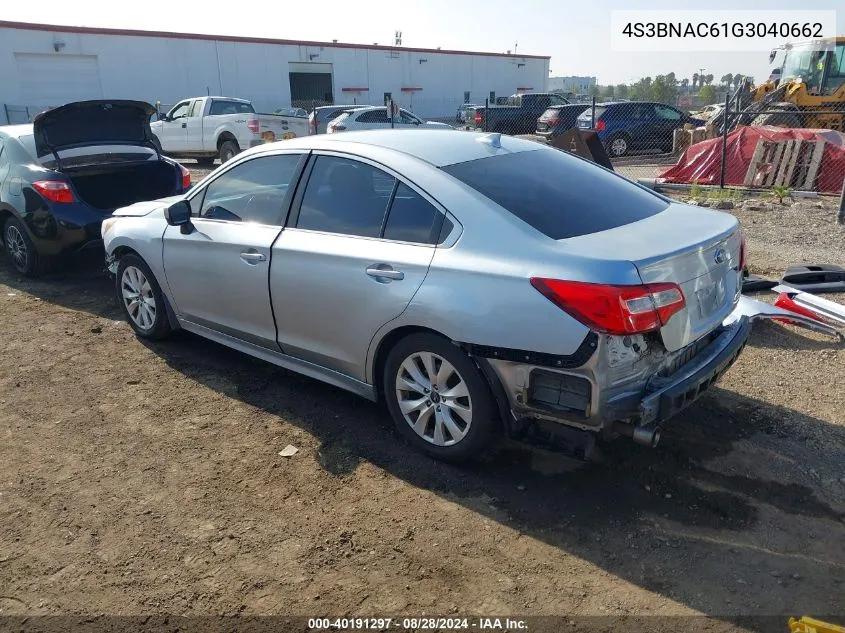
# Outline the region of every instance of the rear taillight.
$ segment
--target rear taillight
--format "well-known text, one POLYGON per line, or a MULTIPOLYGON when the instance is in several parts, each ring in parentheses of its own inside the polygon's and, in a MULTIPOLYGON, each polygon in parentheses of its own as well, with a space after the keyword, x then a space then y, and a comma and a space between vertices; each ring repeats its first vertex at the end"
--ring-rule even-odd
POLYGON ((679 286, 672 283, 658 283, 634 286, 626 285, 607 285, 539 278, 531 278, 531 284, 549 300, 588 327, 598 332, 617 335, 644 333, 664 326, 672 316, 685 307, 685 298, 679 286))
POLYGON ((339 124, 334 124, 328 126, 327 130, 331 132, 343 131, 347 129, 346 126, 339 124))
POLYGON ((604 120, 600 120, 595 122, 595 130, 598 131, 604 131, 606 126, 604 120))
POLYGON ((37 181, 32 183, 32 186, 41 196, 50 201, 58 203, 74 203, 74 195, 68 183, 60 181, 37 181))
POLYGON ((482 114, 479 112, 475 112, 474 117, 474 122, 476 125, 480 125, 482 123, 483 119, 482 114))
POLYGON ((191 176, 189 170, 184 167, 183 165, 179 164, 181 174, 182 182, 182 191, 185 191, 191 187, 191 176))
POLYGON ((254 134, 259 134, 259 122, 257 119, 247 120, 247 126, 250 131, 254 134))
POLYGON ((740 244, 739 267, 739 271, 741 272, 745 270, 747 266, 747 247, 746 240, 744 234, 741 234, 740 244))
POLYGON ((554 126, 558 125, 559 121, 559 117, 552 117, 547 120, 547 122, 550 126, 554 126))

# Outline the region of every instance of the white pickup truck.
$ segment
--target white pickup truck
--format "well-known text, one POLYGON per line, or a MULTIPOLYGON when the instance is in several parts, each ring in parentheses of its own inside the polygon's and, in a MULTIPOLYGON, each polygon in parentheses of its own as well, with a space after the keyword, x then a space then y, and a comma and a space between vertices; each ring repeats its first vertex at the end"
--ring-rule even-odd
POLYGON ((179 158, 194 158, 202 165, 211 165, 217 156, 224 163, 244 149, 267 142, 309 135, 309 130, 307 117, 257 114, 250 101, 228 97, 206 96, 186 99, 178 103, 150 125, 155 140, 166 155, 179 158))

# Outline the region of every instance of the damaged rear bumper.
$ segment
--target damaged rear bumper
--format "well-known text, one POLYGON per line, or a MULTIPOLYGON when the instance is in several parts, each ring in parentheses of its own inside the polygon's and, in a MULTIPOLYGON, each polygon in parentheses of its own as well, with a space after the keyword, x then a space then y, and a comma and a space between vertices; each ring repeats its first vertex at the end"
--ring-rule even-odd
POLYGON ((628 365, 613 365, 610 359, 622 344, 621 337, 601 336, 593 347, 593 354, 577 367, 558 368, 547 363, 527 362, 487 357, 485 361, 497 376, 507 397, 512 421, 520 426, 527 420, 540 420, 611 437, 621 434, 633 436, 637 441, 654 442, 645 438, 644 430, 656 429, 692 403, 720 378, 738 357, 744 348, 751 331, 751 319, 743 314, 732 314, 719 329, 677 353, 669 354, 653 342, 649 347, 645 341, 633 342, 633 348, 642 345, 640 355, 628 365))

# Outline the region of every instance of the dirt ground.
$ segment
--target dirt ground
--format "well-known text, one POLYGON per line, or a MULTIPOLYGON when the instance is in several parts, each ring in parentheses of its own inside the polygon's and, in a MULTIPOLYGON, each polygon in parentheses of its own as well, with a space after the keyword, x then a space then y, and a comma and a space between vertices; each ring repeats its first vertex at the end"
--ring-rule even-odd
MULTIPOLYGON (((602 463, 581 464, 550 453, 507 444, 474 466, 456 467, 429 461, 402 443, 381 407, 185 333, 155 345, 138 340, 121 318, 110 281, 97 266, 80 264, 37 281, 22 280, 3 260, 0 275, 0 615, 112 614, 365 616, 472 615, 779 615, 777 630, 787 631, 786 616, 817 615, 843 619, 845 604, 845 347, 821 336, 775 324, 756 325, 749 348, 720 383, 671 425, 655 451, 620 442, 609 448, 602 463), (288 443, 300 449, 292 458, 277 455, 288 443)), ((753 272, 775 274, 800 260, 844 264, 843 235, 831 208, 809 212, 736 212, 747 229, 753 272)))

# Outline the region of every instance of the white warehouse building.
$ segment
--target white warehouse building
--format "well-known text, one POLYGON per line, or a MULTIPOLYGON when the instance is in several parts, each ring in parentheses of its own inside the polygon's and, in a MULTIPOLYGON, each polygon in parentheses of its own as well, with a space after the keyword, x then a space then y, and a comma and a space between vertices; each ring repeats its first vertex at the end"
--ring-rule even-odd
POLYGON ((250 99, 258 112, 269 112, 292 105, 309 108, 312 104, 383 104, 388 97, 422 117, 452 117, 464 100, 483 104, 486 97, 547 90, 550 57, 326 42, 316 42, 18 23, 0 21, 0 123, 26 121, 40 110, 73 101, 104 98, 133 99, 170 105, 184 98, 212 94, 250 99))

